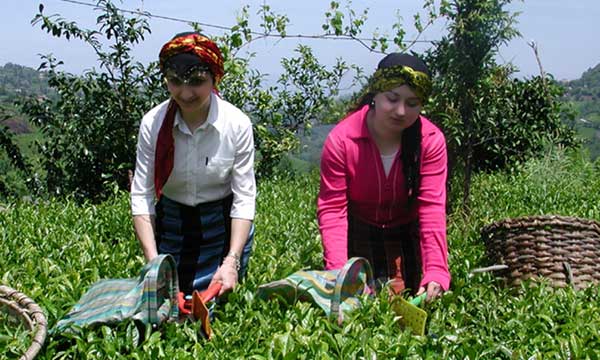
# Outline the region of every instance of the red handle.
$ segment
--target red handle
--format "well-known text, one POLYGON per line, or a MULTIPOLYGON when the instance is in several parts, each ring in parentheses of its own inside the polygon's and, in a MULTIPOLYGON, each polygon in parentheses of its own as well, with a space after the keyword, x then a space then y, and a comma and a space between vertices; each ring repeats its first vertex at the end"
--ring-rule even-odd
POLYGON ((191 309, 192 305, 191 300, 185 300, 185 296, 183 292, 179 292, 177 297, 178 299, 178 305, 180 313, 186 315, 191 313, 191 309))
POLYGON ((216 297, 221 289, 222 285, 218 282, 211 284, 206 290, 205 290, 199 294, 201 299, 202 299, 203 304, 211 300, 216 297))

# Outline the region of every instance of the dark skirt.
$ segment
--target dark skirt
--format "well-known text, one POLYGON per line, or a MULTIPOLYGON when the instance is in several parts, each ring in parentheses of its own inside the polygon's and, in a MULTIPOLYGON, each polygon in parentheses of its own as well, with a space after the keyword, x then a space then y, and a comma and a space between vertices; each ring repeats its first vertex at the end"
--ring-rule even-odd
MULTIPOLYGON (((201 204, 194 206, 187 206, 162 196, 156 207, 156 215, 157 247, 160 254, 170 253, 176 259, 180 291, 190 295, 195 290, 203 290, 207 288, 215 273, 225 256, 229 252, 231 225, 230 211, 232 206, 233 196, 229 196, 225 199, 201 204)), ((240 281, 245 275, 252 248, 254 229, 253 225, 240 260, 241 266, 238 274, 240 281)))
POLYGON ((360 256, 368 259, 373 269, 373 276, 380 283, 390 281, 391 288, 397 293, 409 288, 413 294, 418 290, 421 276, 420 240, 418 222, 414 222, 390 228, 381 228, 361 221, 349 214, 348 219, 348 257, 360 256))

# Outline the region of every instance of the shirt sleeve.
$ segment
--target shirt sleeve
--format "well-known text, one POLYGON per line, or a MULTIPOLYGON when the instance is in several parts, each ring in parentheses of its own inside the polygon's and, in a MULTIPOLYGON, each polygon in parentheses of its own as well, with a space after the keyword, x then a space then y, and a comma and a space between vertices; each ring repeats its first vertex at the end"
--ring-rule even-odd
POLYGON ((252 126, 249 119, 244 127, 240 129, 236 141, 236 149, 233 166, 231 186, 234 197, 230 217, 235 218, 253 220, 255 215, 255 207, 256 189, 254 169, 254 156, 255 152, 252 126))
POLYGON ((133 215, 155 215, 155 210, 154 199, 155 199, 154 176, 155 146, 152 140, 152 132, 150 127, 147 122, 143 121, 140 125, 136 154, 136 164, 134 176, 131 188, 131 207, 133 215))
POLYGON ((446 144, 443 133, 439 132, 432 135, 424 142, 421 172, 421 181, 419 197, 419 219, 422 267, 423 277, 421 281, 421 287, 432 281, 438 282, 444 290, 448 290, 450 283, 450 274, 448 268, 448 258, 446 232, 446 194, 447 160, 446 144))
POLYGON ((347 171, 344 153, 344 145, 329 134, 324 144, 321 160, 321 168, 320 189, 317 204, 317 214, 324 252, 325 270, 342 268, 348 259, 348 231, 347 208, 348 203, 347 194, 347 171))

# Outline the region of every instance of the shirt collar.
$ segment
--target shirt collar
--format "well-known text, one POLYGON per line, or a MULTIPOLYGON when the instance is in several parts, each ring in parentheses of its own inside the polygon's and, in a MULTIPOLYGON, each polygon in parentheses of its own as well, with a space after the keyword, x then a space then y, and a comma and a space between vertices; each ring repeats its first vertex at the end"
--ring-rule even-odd
MULTIPOLYGON (((207 121, 198 128, 201 129, 205 129, 209 126, 211 126, 217 130, 218 132, 222 132, 223 126, 223 120, 221 115, 220 117, 221 112, 219 110, 219 101, 221 101, 220 97, 214 93, 211 92, 210 96, 211 96, 209 111, 207 117, 207 121)), ((189 134, 190 132, 181 115, 181 112, 178 110, 175 116, 173 127, 178 127, 180 131, 189 134)))

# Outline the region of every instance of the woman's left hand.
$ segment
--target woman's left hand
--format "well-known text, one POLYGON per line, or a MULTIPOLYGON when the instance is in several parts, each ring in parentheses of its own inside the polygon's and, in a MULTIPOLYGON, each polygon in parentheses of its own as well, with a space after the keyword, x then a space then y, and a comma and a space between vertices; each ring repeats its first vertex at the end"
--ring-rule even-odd
POLYGON ((238 280, 238 273, 236 269, 236 265, 235 261, 231 261, 234 259, 225 258, 222 264, 217 270, 214 275, 211 283, 220 282, 222 286, 220 291, 219 296, 226 292, 234 289, 237 284, 238 280))
POLYGON ((436 281, 432 281, 427 284, 427 289, 424 288, 426 287, 420 287, 418 293, 417 291, 417 295, 419 295, 427 291, 427 293, 426 302, 430 302, 434 299, 442 295, 444 291, 439 283, 435 282, 436 281))

